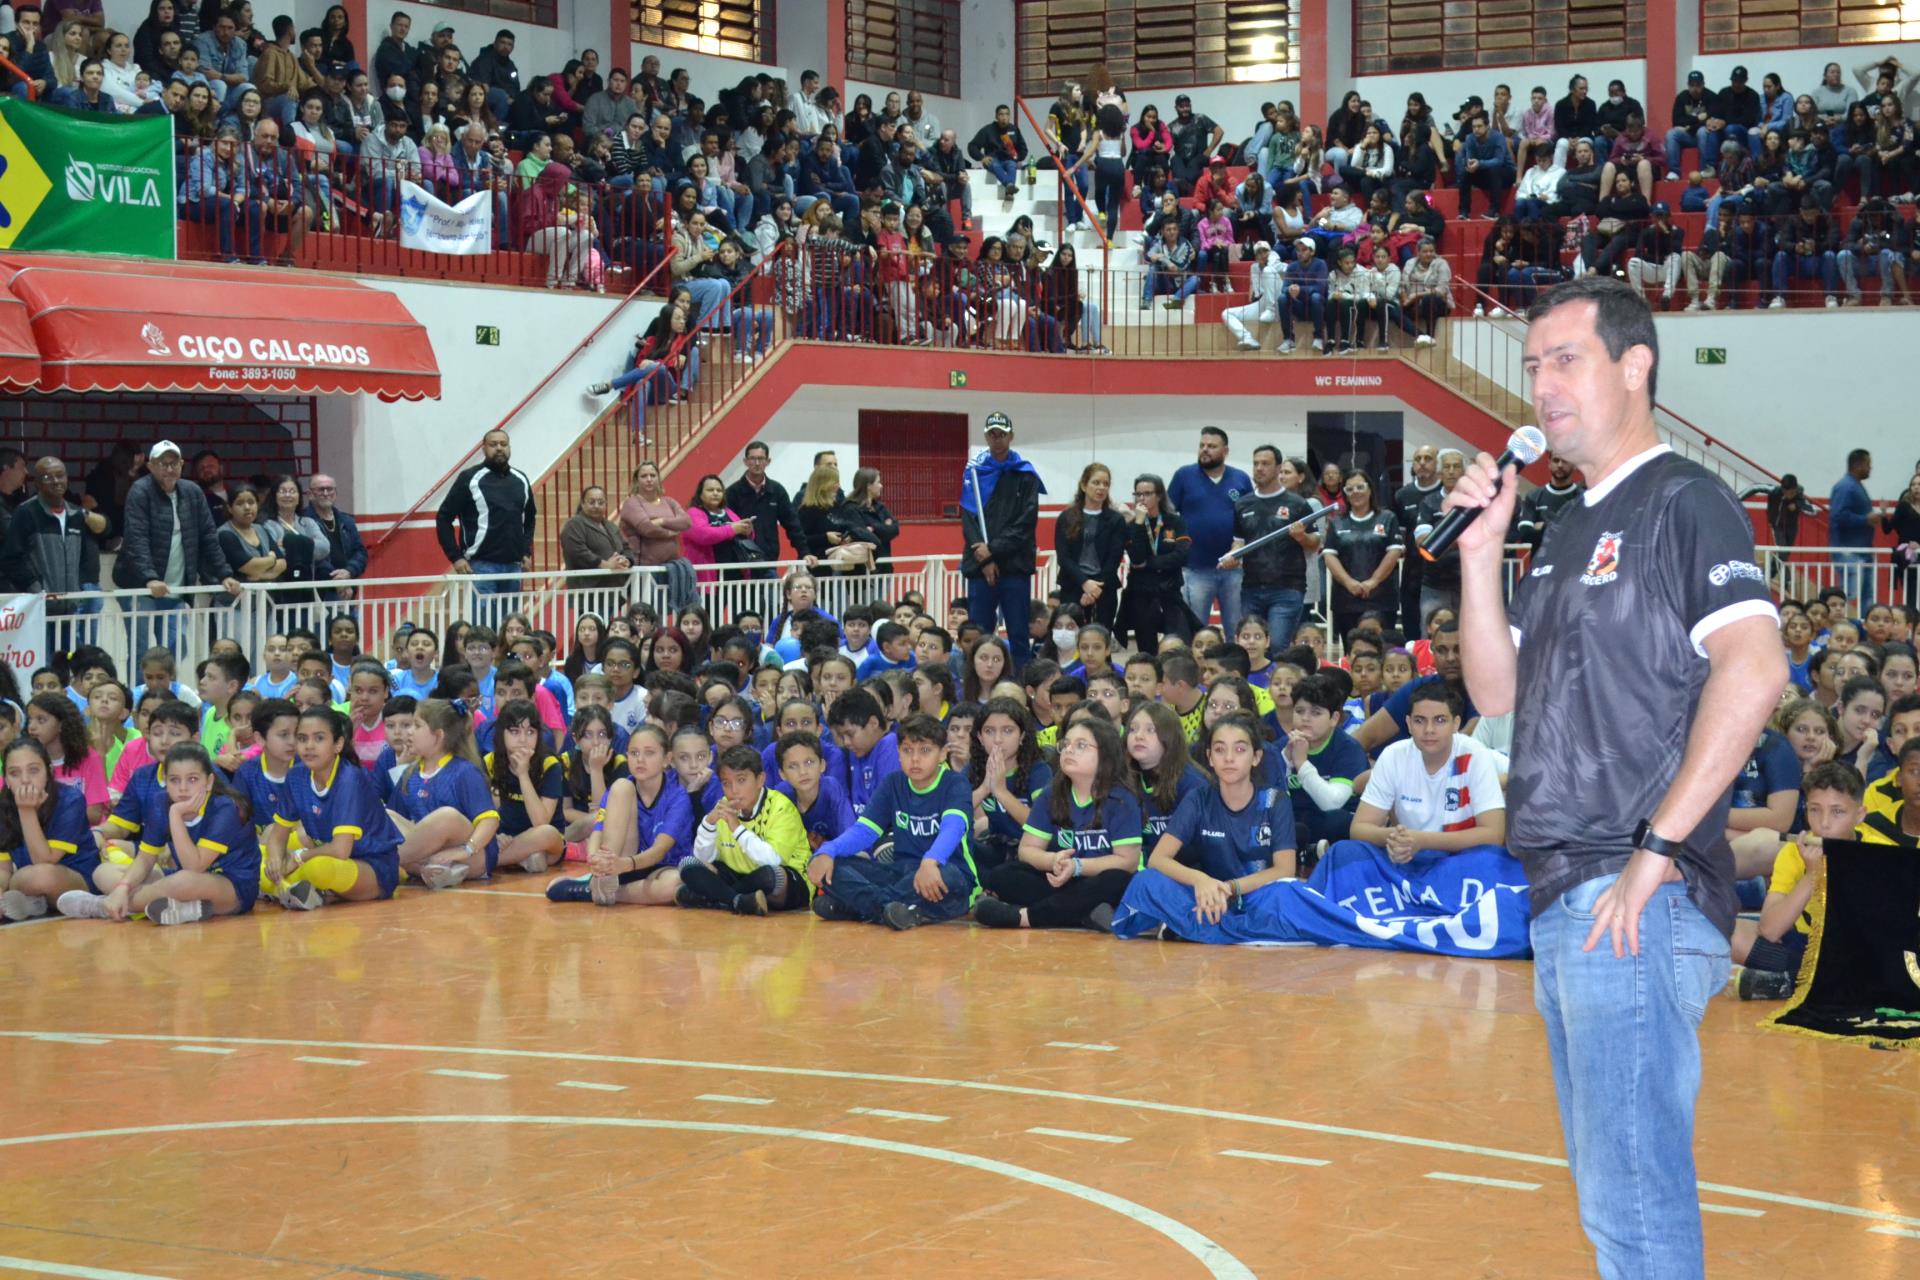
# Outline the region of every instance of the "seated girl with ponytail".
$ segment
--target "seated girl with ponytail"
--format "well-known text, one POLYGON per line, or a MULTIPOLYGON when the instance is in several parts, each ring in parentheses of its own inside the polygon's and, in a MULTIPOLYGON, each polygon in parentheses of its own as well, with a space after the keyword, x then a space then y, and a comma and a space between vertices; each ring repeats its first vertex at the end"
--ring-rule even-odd
POLYGON ((46 915, 49 905, 70 894, 91 895, 101 860, 93 832, 89 829, 86 798, 80 786, 61 783, 54 778, 52 762, 44 746, 32 737, 16 737, 0 759, 7 785, 0 793, 0 914, 12 922, 46 915))
MULTIPOLYGON (((546 892, 550 902, 590 902, 600 906, 631 905, 673 906, 681 883, 678 866, 693 854, 694 820, 691 803, 668 764, 669 737, 663 727, 643 722, 630 735, 626 760, 628 775, 612 783, 598 803, 596 823, 587 837, 588 876, 552 880, 546 892)), ((582 722, 576 718, 576 734, 582 722)))
MULTIPOLYGON (((536 703, 516 697, 503 703, 493 724, 494 749, 485 756, 484 766, 499 804, 500 863, 538 874, 564 857, 565 841, 561 828, 560 806, 565 790, 565 764, 552 750, 536 703)), ((501 670, 503 684, 511 667, 501 670)))
POLYGON ((747 743, 727 747, 717 760, 721 794, 694 835, 694 859, 681 863, 677 900, 681 906, 718 908, 751 915, 806 908, 812 893, 805 871, 813 851, 797 807, 787 796, 766 786, 760 753, 747 743))
POLYGON ((283 807, 275 810, 265 849, 266 875, 277 886, 274 899, 287 909, 313 910, 332 900, 361 901, 390 898, 399 882, 401 834, 380 800, 375 780, 350 750, 352 731, 346 714, 317 706, 301 712, 295 731, 295 763, 288 776, 283 807))
POLYGON ((469 877, 490 877, 502 858, 495 838, 501 822, 484 767, 472 741, 473 715, 465 704, 432 697, 418 706, 413 738, 416 758, 396 784, 392 801, 394 821, 404 836, 398 852, 402 868, 433 891, 455 887, 469 877))
POLYGON ((165 808, 151 807, 137 858, 128 874, 105 895, 76 890, 61 894, 60 913, 85 918, 124 920, 142 912, 156 925, 194 924, 217 915, 241 915, 251 911, 259 891, 261 853, 246 800, 222 779, 205 748, 195 742, 173 746, 164 757, 165 808), (168 854, 172 862, 161 879, 148 882, 146 872, 168 854), (164 844, 149 843, 164 823, 164 844))

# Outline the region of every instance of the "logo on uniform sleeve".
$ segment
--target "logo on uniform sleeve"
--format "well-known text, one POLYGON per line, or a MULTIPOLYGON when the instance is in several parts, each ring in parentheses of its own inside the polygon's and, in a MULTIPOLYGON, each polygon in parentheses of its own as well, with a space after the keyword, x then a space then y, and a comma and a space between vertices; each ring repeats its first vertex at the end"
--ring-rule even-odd
POLYGON ((1604 585, 1618 578, 1621 548, 1624 530, 1600 534, 1581 580, 1583 584, 1590 586, 1604 585))
POLYGON ((1756 565, 1750 562, 1735 560, 1716 565, 1709 571, 1709 580, 1712 585, 1718 587, 1727 585, 1732 580, 1741 578, 1764 582, 1765 576, 1762 570, 1756 565))

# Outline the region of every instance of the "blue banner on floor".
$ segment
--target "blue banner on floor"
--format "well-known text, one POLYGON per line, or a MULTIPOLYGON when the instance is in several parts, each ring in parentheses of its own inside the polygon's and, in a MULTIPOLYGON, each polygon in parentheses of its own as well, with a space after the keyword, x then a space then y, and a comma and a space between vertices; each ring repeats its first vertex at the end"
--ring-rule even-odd
POLYGON ((1499 847, 1481 847, 1447 855, 1430 854, 1396 865, 1381 849, 1351 841, 1333 845, 1308 882, 1283 881, 1258 889, 1214 925, 1194 917, 1192 890, 1151 869, 1135 876, 1113 921, 1116 935, 1137 937, 1163 924, 1188 941, 1216 943, 1300 943, 1388 949, 1483 958, 1529 957, 1529 885, 1519 862, 1499 847))

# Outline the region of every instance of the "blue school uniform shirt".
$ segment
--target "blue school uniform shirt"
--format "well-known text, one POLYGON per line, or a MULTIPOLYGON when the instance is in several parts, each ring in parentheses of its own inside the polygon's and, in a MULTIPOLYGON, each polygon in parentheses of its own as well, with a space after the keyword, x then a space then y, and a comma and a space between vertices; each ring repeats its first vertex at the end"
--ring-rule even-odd
POLYGON ((475 678, 479 693, 480 708, 484 716, 490 719, 496 714, 495 691, 498 667, 491 667, 484 673, 476 673, 475 678))
POLYGON ((1799 791, 1802 778, 1802 767, 1799 759, 1784 736, 1768 728, 1733 784, 1731 808, 1765 807, 1769 793, 1780 791, 1799 791))
POLYGON ((1114 790, 1103 798, 1083 803, 1076 791, 1072 796, 1068 823, 1062 828, 1052 817, 1049 794, 1038 798, 1030 811, 1024 832, 1044 840, 1050 849, 1084 859, 1118 854, 1138 860, 1143 838, 1143 817, 1138 800, 1127 790, 1114 790))
POLYGON ((1223 882, 1270 868, 1276 853, 1294 848, 1294 817, 1285 793, 1268 788, 1257 789, 1246 807, 1236 812, 1227 805, 1216 786, 1210 785, 1189 795, 1176 810, 1164 833, 1182 842, 1177 861, 1223 882))
POLYGON ((423 682, 416 681, 410 668, 403 668, 394 672, 392 678, 392 691, 395 696, 402 695, 412 696, 418 700, 429 698, 438 681, 438 672, 430 671, 423 682))
POLYGON ((864 813, 886 778, 901 773, 896 734, 888 732, 875 745, 872 751, 864 758, 847 751, 845 757, 848 795, 857 812, 864 813))
MULTIPOLYGON (((933 783, 924 791, 916 790, 897 764, 881 780, 858 822, 877 834, 893 836, 894 861, 917 862, 931 855, 943 819, 956 815, 971 829, 971 790, 965 778, 944 765, 933 783)), ((956 852, 969 873, 973 873, 969 836, 963 834, 956 852)), ((935 861, 951 862, 953 854, 935 861)))
POLYGON ((276 779, 267 774, 264 756, 256 756, 243 762, 235 775, 234 784, 248 799, 254 824, 261 831, 272 824, 274 813, 289 812, 288 788, 296 762, 290 765, 286 776, 276 779))
POLYGON ((417 764, 404 775, 395 789, 394 800, 397 812, 417 822, 441 807, 451 808, 473 823, 499 815, 485 773, 468 759, 444 755, 430 774, 417 764))
MULTIPOLYGON (((251 822, 242 818, 233 799, 224 795, 210 795, 201 813, 187 822, 188 832, 197 847, 214 855, 214 860, 207 869, 208 873, 222 876, 239 889, 243 902, 250 902, 258 886, 261 869, 261 856, 257 832, 251 822)), ((159 846, 148 843, 152 836, 143 839, 141 847, 144 852, 156 853, 171 843, 170 813, 162 809, 160 820, 165 833, 159 846)))
POLYGON ((1818 650, 1810 647, 1807 660, 1803 662, 1795 662, 1789 652, 1787 656, 1790 682, 1804 693, 1810 693, 1812 689, 1811 677, 1808 669, 1813 656, 1818 650))
MULTIPOLYGON (((1024 830, 1023 824, 1013 819, 996 796, 990 794, 982 800, 981 809, 987 820, 987 836, 1018 842, 1024 830)), ((1036 761, 1029 771, 1025 797, 1031 806, 1050 787, 1052 780, 1051 768, 1042 760, 1036 761)))
MULTIPOLYGON (((558 805, 565 793, 565 771, 562 759, 556 755, 547 755, 530 766, 537 796, 555 802, 554 814, 545 821, 547 825, 564 825, 558 805)), ((509 837, 524 833, 535 825, 528 813, 524 794, 518 790, 519 781, 516 776, 509 785, 514 789, 503 791, 499 797, 500 836, 509 837)), ((494 769, 494 756, 490 751, 485 758, 485 775, 491 779, 494 769)))
MULTIPOLYGON (((1322 779, 1332 783, 1351 782, 1369 769, 1371 764, 1364 748, 1343 729, 1336 729, 1318 751, 1309 751, 1308 759, 1322 779)), ((1313 803, 1310 797, 1303 797, 1299 778, 1289 772, 1288 781, 1289 799, 1296 808, 1313 803)), ((1269 755, 1283 760, 1282 744, 1274 743, 1267 747, 1269 755)))
MULTIPOLYGON (((659 865, 664 866, 678 865, 692 854, 696 821, 690 799, 676 777, 669 771, 664 777, 660 791, 650 806, 636 789, 636 819, 638 830, 638 851, 645 851, 663 835, 672 836, 674 843, 659 865)), ((605 810, 603 797, 598 811, 596 829, 604 829, 605 810)))
POLYGON ((392 747, 388 745, 383 747, 370 772, 374 782, 376 791, 383 806, 390 803, 394 785, 403 769, 392 747))
MULTIPOLYGON (((801 819, 808 836, 810 847, 816 850, 823 844, 850 829, 858 819, 843 786, 837 778, 823 774, 815 801, 811 807, 801 812, 801 819)), ((798 803, 794 790, 784 779, 775 783, 773 789, 798 803)))
POLYGON ((350 662, 344 664, 329 658, 333 681, 336 685, 344 688, 349 686, 352 672, 352 663, 350 662))
MULTIPOLYGON (((823 766, 823 781, 829 779, 839 782, 844 792, 847 773, 846 754, 833 740, 830 734, 820 737, 823 766)), ((765 776, 776 780, 781 777, 777 756, 777 736, 773 743, 765 746, 761 753, 765 776)))
POLYGON ((290 669, 286 676, 277 682, 264 672, 255 676, 245 684, 245 688, 258 694, 264 699, 275 698, 286 698, 298 681, 297 673, 290 669))
MULTIPOLYGON (((59 865, 66 866, 89 878, 99 862, 98 847, 90 829, 85 796, 80 786, 55 781, 54 786, 55 804, 50 818, 43 824, 42 831, 59 865)), ((9 852, 16 870, 33 863, 31 852, 22 839, 9 852)))
POLYGON ((343 756, 334 762, 325 781, 318 784, 305 763, 295 763, 285 790, 288 809, 274 811, 274 822, 286 828, 302 827, 317 844, 325 844, 344 832, 353 837, 352 858, 374 860, 393 857, 403 839, 380 799, 370 772, 343 756))
POLYGON ((1208 778, 1196 765, 1189 763, 1177 781, 1172 795, 1162 800, 1142 781, 1143 800, 1142 807, 1143 824, 1146 841, 1144 852, 1150 855, 1153 845, 1165 831, 1172 816, 1189 795, 1210 786, 1208 778))
POLYGON ((561 674, 553 671, 541 683, 555 698, 562 708, 566 719, 570 723, 575 713, 575 705, 573 688, 570 682, 561 674))
POLYGON ((911 653, 904 659, 898 662, 889 661, 876 647, 870 655, 860 662, 856 674, 856 680, 864 681, 875 675, 893 671, 913 671, 918 667, 911 653))

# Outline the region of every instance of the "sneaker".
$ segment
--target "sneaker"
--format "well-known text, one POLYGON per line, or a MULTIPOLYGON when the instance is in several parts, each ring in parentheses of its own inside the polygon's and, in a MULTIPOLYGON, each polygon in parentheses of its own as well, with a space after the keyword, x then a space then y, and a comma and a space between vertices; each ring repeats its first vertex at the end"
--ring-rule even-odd
POLYGON ((691 909, 703 904, 693 893, 691 889, 683 885, 676 890, 675 899, 675 905, 684 909, 691 909))
POLYGON ((732 905, 733 913, 743 915, 766 916, 769 912, 769 906, 765 891, 757 890, 751 895, 736 895, 732 905))
POLYGON ((47 913, 48 905, 44 896, 27 894, 18 890, 9 889, 0 895, 0 918, 10 921, 21 921, 41 917, 47 913))
POLYGON ((1784 309, 1786 305, 1784 296, 1780 295, 1776 295, 1767 305, 1768 309, 1784 309))
POLYGON ((1319 354, 1325 354, 1327 350, 1327 344, 1322 338, 1316 338, 1312 340, 1311 345, 1315 352, 1319 354))
POLYGON ((1420 334, 1415 337, 1414 341, 1415 347, 1430 347, 1435 345, 1436 340, 1432 335, 1420 334))
POLYGON ((1303 880, 1309 878, 1314 868, 1323 857, 1329 844, 1327 840, 1322 839, 1314 842, 1306 848, 1299 851, 1297 862, 1297 876, 1303 880))
POLYGON ((1113 905, 1102 903, 1097 905, 1089 912, 1085 922, 1090 929, 1111 934, 1115 911, 1113 905))
POLYGON ((1676 172, 1672 171, 1668 171, 1665 176, 1664 181, 1673 182, 1680 180, 1680 175, 1676 172))
POLYGON ((1511 313, 1504 308, 1497 306, 1489 312, 1490 317, 1495 319, 1508 318, 1511 313))
POLYGON ((1696 297, 1687 303, 1684 309, 1687 312, 1697 312, 1703 310, 1703 305, 1702 300, 1696 297))
POLYGON ((1152 305, 1151 300, 1149 299, 1143 299, 1139 305, 1139 310, 1150 310, 1152 305))
POLYGON ((1704 310, 1711 312, 1718 309, 1718 302, 1717 298, 1714 294, 1710 293, 1705 299, 1703 304, 1704 310))
POLYGON ((303 881, 299 881, 287 887, 276 899, 284 909, 291 910, 309 911, 321 908, 325 902, 323 894, 313 884, 303 881))
POLYGON ((148 919, 155 924, 165 926, 200 922, 208 919, 211 914, 209 903, 200 900, 180 901, 162 897, 153 900, 145 910, 148 919))
POLYGON ((542 851, 534 851, 521 865, 523 871, 530 874, 537 874, 546 871, 549 866, 548 855, 542 851))
POLYGON ((1859 307, 1862 303, 1863 299, 1861 294, 1856 293, 1848 295, 1841 304, 1846 307, 1859 307))
POLYGON ((1830 294, 1825 296, 1824 301, 1824 306, 1828 309, 1836 309, 1838 306, 1838 300, 1835 295, 1830 294))
POLYGON ((1795 987, 1795 975, 1789 973, 1748 968, 1743 968, 1738 979, 1736 988, 1739 999, 1746 1001, 1767 1000, 1785 1000, 1793 994, 1795 987))
POLYGON ((1284 355, 1293 353, 1296 349, 1296 344, 1293 339, 1287 338, 1281 343, 1278 349, 1279 353, 1284 355))
POLYGON ((607 382, 596 382, 588 386, 586 393, 590 396, 604 396, 612 393, 612 385, 607 382))
POLYGON ((1477 318, 1483 317, 1487 314, 1483 304, 1476 304, 1471 315, 1477 318))
POLYGON ((618 875, 596 875, 589 877, 591 901, 597 906, 610 907, 617 904, 620 885, 618 875))
POLYGON ((437 891, 456 887, 465 879, 469 872, 469 866, 464 862, 450 864, 427 863, 420 869, 419 878, 428 889, 437 891))
POLYGON ((826 921, 854 921, 860 919, 859 915, 825 891, 819 891, 814 894, 811 909, 816 916, 826 921))
POLYGON ((1887 290, 1883 289, 1878 296, 1877 307, 1891 307, 1894 305, 1892 296, 1887 290))
POLYGON ((1240 341, 1237 345, 1239 350, 1246 351, 1256 351, 1260 349, 1258 343, 1250 341, 1240 341))
POLYGON ((898 901, 887 903, 882 912, 882 921, 895 931, 909 931, 925 922, 921 909, 915 904, 898 901))
POLYGON ((61 893, 55 904, 58 912, 62 915, 74 918, 107 919, 108 915, 105 905, 105 896, 80 890, 61 893))
POLYGON ((1003 929, 1016 929, 1020 927, 1021 908, 997 898, 982 896, 974 906, 973 918, 977 923, 990 928, 1003 929))
POLYGON ((1163 304, 1166 309, 1175 310, 1182 308, 1184 304, 1184 300, 1176 295, 1168 297, 1163 304))

